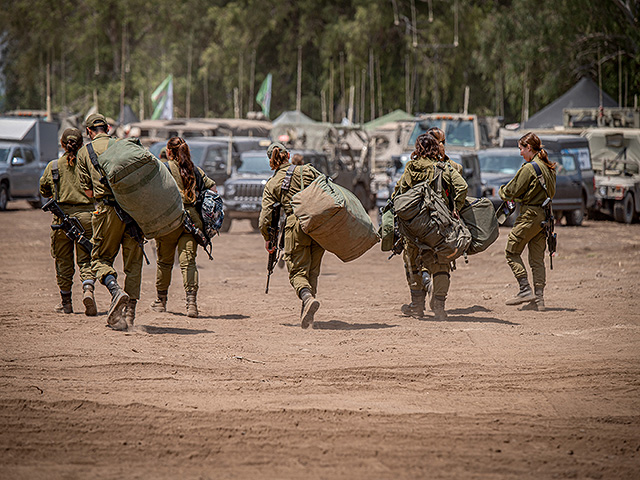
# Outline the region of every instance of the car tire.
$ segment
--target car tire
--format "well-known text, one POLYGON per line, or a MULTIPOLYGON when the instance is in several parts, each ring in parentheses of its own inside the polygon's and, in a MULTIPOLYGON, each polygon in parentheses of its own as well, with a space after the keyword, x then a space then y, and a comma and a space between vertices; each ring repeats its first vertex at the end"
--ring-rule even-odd
POLYGON ((8 200, 8 190, 6 184, 2 183, 1 185, 0 183, 0 211, 5 211, 7 206, 8 200))
POLYGON ((568 226, 581 226, 583 222, 584 218, 584 213, 586 209, 584 199, 582 202, 582 208, 578 209, 566 212, 565 211, 566 222, 568 226))
POLYGON ((629 191, 627 193, 622 201, 616 201, 613 208, 614 217, 617 222, 629 224, 633 222, 635 214, 634 204, 634 200, 632 195, 629 191))
POLYGON ((43 199, 43 198, 40 194, 36 200, 29 200, 28 202, 30 206, 34 209, 40 209, 43 205, 45 202, 43 199))
POLYGON ((259 218, 251 218, 250 221, 252 228, 256 231, 260 230, 259 229, 259 218))
POLYGON ((231 217, 230 217, 227 212, 224 217, 220 230, 220 232, 228 232, 230 229, 232 221, 231 217))

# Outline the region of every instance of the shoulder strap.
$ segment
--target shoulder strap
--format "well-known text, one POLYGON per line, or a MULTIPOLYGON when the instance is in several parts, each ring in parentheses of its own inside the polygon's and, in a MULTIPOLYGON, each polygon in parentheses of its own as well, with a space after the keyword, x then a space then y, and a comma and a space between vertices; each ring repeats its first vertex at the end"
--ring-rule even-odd
POLYGON ((59 182, 60 178, 58 164, 58 160, 54 160, 51 167, 52 179, 54 183, 54 188, 55 200, 58 201, 59 199, 59 182))
POLYGON ((533 167, 536 173, 537 178, 539 182, 543 188, 548 197, 549 195, 546 187, 546 183, 545 181, 540 167, 535 161, 531 161, 530 163, 533 167))
POLYGON ((93 147, 92 142, 88 142, 86 146, 90 159, 94 167, 102 176, 99 181, 104 185, 108 184, 105 173, 98 161, 98 156, 95 151, 93 147))
POLYGON ((289 167, 283 180, 281 187, 281 191, 283 192, 287 192, 290 188, 291 181, 296 165, 291 164, 289 167))
POLYGON ((198 193, 200 193, 205 190, 204 180, 202 176, 198 167, 194 165, 194 172, 196 183, 196 189, 198 193))

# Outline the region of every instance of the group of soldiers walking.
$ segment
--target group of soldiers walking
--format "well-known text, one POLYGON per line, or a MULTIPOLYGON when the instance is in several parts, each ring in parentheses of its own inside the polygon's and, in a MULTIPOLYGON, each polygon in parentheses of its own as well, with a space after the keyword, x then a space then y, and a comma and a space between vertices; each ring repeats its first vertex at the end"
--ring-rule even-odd
MULTIPOLYGON (((47 166, 40 181, 42 196, 55 198, 66 215, 77 217, 93 245, 90 252, 75 246, 75 256, 83 286, 83 302, 87 316, 98 315, 94 293, 96 280, 106 286, 112 296, 107 321, 116 331, 133 328, 140 293, 143 252, 139 243, 131 234, 117 208, 117 202, 95 158, 105 152, 113 141, 108 134, 109 127, 103 115, 93 113, 84 123, 90 142, 84 146, 82 133, 76 129, 67 129, 60 138, 65 154, 47 166), (120 287, 114 261, 121 248, 124 268, 124 288, 120 287)), ((519 284, 519 292, 505 303, 509 305, 528 303, 538 310, 544 310, 545 267, 544 263, 545 235, 540 223, 544 220, 543 201, 555 194, 555 164, 551 163, 537 136, 530 133, 519 139, 520 153, 525 162, 510 182, 499 189, 502 200, 520 202, 520 213, 510 233, 505 252, 508 264, 519 284), (527 245, 529 250, 529 263, 532 271, 534 288, 530 286, 521 254, 527 245)), ((275 206, 282 205, 286 219, 284 226, 284 256, 291 284, 301 302, 300 326, 309 328, 320 305, 316 297, 324 248, 303 231, 291 205, 291 198, 322 174, 310 165, 301 166, 291 163, 287 147, 275 141, 266 151, 270 166, 274 173, 265 186, 259 225, 267 250, 272 253, 276 247, 270 241, 270 220, 275 206)), ((452 215, 457 218, 467 198, 467 185, 460 173, 462 167, 449 159, 445 152, 445 135, 441 130, 434 128, 417 138, 415 148, 395 189, 392 198, 423 182, 433 182, 437 172, 441 173, 442 195, 450 206, 452 215)), ((438 321, 446 318, 445 304, 449 289, 452 264, 439 262, 432 252, 404 237, 403 260, 412 302, 401 306, 402 314, 423 317, 428 296, 429 306, 438 321)), ((165 312, 174 258, 177 250, 183 278, 188 316, 197 317, 198 272, 196 265, 197 244, 193 236, 181 226, 156 239, 157 258, 156 297, 150 308, 157 312, 165 312)), ((215 182, 191 161, 189 148, 183 138, 173 137, 166 145, 167 165, 181 193, 184 209, 201 230, 203 225, 194 207, 199 188, 215 190, 215 182)), ((61 230, 52 228, 51 242, 61 300, 54 310, 63 313, 73 313, 71 294, 74 271, 74 243, 61 230)), ((53 228, 62 219, 55 218, 53 228)))

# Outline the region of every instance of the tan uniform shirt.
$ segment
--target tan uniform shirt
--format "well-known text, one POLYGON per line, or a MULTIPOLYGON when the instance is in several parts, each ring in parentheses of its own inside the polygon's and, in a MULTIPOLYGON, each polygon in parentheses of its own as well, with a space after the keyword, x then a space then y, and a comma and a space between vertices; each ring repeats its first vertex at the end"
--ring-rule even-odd
MULTIPOLYGON (((104 197, 113 198, 113 194, 109 186, 104 184, 100 180, 102 177, 102 172, 96 170, 91 161, 86 145, 78 151, 78 174, 81 187, 85 190, 92 190, 94 198, 97 200, 104 198, 104 197)), ((108 147, 110 137, 105 133, 99 133, 92 142, 96 155, 102 154, 108 147)))
POLYGON ((57 164, 59 175, 57 199, 59 204, 80 205, 93 206, 93 200, 86 195, 78 177, 78 164, 69 165, 68 160, 68 155, 65 153, 61 158, 51 161, 46 167, 40 181, 40 192, 43 197, 53 197, 55 192, 55 187, 52 174, 53 166, 57 164))
POLYGON ((521 167, 509 183, 500 187, 499 192, 500 197, 504 200, 512 200, 520 202, 525 205, 537 206, 541 206, 547 197, 553 198, 556 190, 556 173, 544 164, 537 154, 530 162, 535 162, 539 165, 545 180, 547 193, 538 180, 534 167, 528 162, 521 167))

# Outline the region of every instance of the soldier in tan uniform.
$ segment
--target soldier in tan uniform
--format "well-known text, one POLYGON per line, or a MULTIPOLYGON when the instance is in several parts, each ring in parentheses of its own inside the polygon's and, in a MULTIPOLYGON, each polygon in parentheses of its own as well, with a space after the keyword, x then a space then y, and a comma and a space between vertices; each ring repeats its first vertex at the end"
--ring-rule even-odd
POLYGON ((311 183, 320 173, 312 165, 292 165, 289 161, 290 156, 288 150, 280 142, 275 142, 268 147, 267 154, 269 158, 270 166, 274 173, 265 186, 262 201, 262 208, 259 221, 260 230, 266 242, 266 247, 269 252, 269 229, 274 203, 280 203, 286 215, 284 257, 289 273, 289 280, 297 295, 302 300, 301 321, 302 328, 307 328, 313 324, 314 316, 320 305, 316 297, 322 257, 325 251, 319 244, 308 235, 302 231, 298 218, 294 215, 290 202, 293 196, 311 183), (286 185, 285 178, 291 183, 286 185))
MULTIPOLYGON (((453 214, 457 216, 465 201, 468 187, 464 179, 451 165, 437 160, 440 153, 439 141, 430 134, 426 133, 419 136, 416 141, 415 148, 402 176, 396 185, 392 198, 407 191, 416 185, 425 181, 432 182, 436 175, 436 168, 441 169, 443 186, 442 194, 445 200, 453 205, 453 214)), ((408 315, 423 316, 427 291, 423 279, 423 272, 431 273, 432 279, 432 292, 430 306, 438 321, 447 317, 444 307, 450 284, 451 263, 443 264, 437 263, 432 253, 427 250, 422 250, 413 244, 405 238, 403 255, 408 282, 411 294, 411 304, 401 306, 402 312, 408 315)))
POLYGON ((556 164, 550 162, 538 136, 532 133, 526 133, 517 143, 525 162, 509 183, 500 187, 499 194, 503 200, 515 201, 521 204, 520 213, 509 235, 505 253, 509 265, 519 284, 520 289, 516 296, 506 301, 507 306, 531 302, 540 310, 545 310, 543 295, 546 282, 546 276, 544 260, 544 253, 546 248, 545 233, 541 224, 545 219, 545 213, 542 204, 548 198, 553 198, 556 190, 556 164), (527 272, 521 257, 524 247, 528 246, 528 259, 532 272, 534 291, 532 290, 527 277, 527 272), (532 163, 539 165, 546 187, 546 191, 539 180, 532 163))
MULTIPOLYGON (((74 128, 68 128, 62 133, 61 144, 65 151, 63 156, 47 165, 40 180, 40 191, 41 195, 48 198, 53 197, 65 214, 78 219, 85 231, 85 237, 90 239, 92 235, 91 214, 93 207, 93 202, 85 193, 80 184, 77 173, 77 152, 82 146, 83 141, 81 132, 74 128)), ((97 313, 94 295, 94 276, 91 266, 91 253, 67 237, 61 229, 52 229, 51 236, 51 253, 55 261, 57 282, 63 302, 55 307, 56 312, 69 314, 73 312, 71 293, 75 270, 74 265, 74 247, 81 280, 83 284, 83 303, 85 307, 85 314, 94 317, 97 313)), ((54 217, 54 225, 60 224, 62 219, 54 217)))
MULTIPOLYGON (((186 295, 187 317, 198 317, 197 299, 198 285, 198 272, 196 262, 197 249, 198 245, 192 234, 186 231, 181 224, 177 229, 161 237, 156 238, 157 258, 157 275, 156 280, 157 298, 150 308, 157 312, 165 312, 174 259, 177 250, 183 278, 183 283, 186 295)), ((191 160, 189 148, 185 140, 179 137, 173 137, 167 142, 166 153, 168 160, 167 165, 180 190, 183 201, 184 208, 197 228, 203 230, 202 220, 195 206, 198 190, 196 170, 202 180, 201 188, 215 190, 215 181, 206 176, 203 170, 195 166, 191 160)))
MULTIPOLYGON (((113 205, 115 201, 112 190, 107 183, 102 181, 102 172, 93 165, 86 144, 78 153, 78 167, 80 183, 88 196, 95 199, 97 205, 92 217, 93 235, 92 268, 97 279, 106 286, 111 294, 112 299, 108 314, 108 325, 115 330, 126 330, 133 326, 137 301, 140 295, 143 252, 137 243, 125 230, 125 224, 117 215, 113 205), (122 251, 125 277, 124 290, 117 284, 117 273, 113 267, 113 262, 121 247, 122 251)), ((91 140, 90 144, 98 157, 108 148, 111 139, 107 132, 109 127, 103 115, 91 114, 85 122, 87 134, 91 140)))

